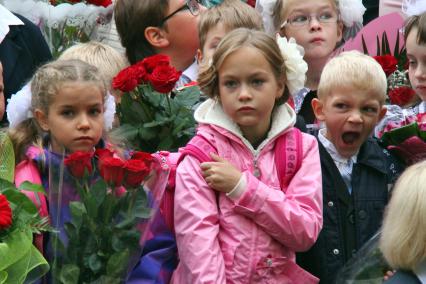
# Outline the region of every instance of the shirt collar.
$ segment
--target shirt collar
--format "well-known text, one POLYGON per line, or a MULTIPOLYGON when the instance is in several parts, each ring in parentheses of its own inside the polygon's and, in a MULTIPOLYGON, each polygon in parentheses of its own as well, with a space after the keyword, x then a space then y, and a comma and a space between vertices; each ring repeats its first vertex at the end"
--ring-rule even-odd
POLYGON ((186 69, 182 72, 183 74, 191 79, 191 81, 197 81, 198 69, 198 65, 197 60, 194 60, 192 64, 186 69))
POLYGON ((325 137, 325 133, 326 129, 324 129, 326 128, 320 129, 318 134, 318 138, 332 158, 335 162, 346 163, 350 160, 355 164, 357 161, 357 156, 359 151, 349 159, 341 156, 338 152, 333 143, 325 137))
POLYGON ((1 43, 9 32, 10 30, 9 26, 16 25, 24 25, 24 23, 17 17, 11 12, 2 5, 0 3, 0 43, 1 43))
POLYGON ((420 279, 421 283, 426 283, 426 262, 424 261, 422 261, 415 269, 415 273, 419 279, 420 279))

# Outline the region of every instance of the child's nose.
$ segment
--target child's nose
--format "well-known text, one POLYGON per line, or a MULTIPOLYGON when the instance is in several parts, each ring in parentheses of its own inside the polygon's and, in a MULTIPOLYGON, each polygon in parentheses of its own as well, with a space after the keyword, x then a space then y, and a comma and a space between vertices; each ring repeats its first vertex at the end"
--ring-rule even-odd
POLYGON ((311 30, 318 30, 322 28, 321 24, 317 18, 317 16, 311 16, 309 20, 309 26, 311 30))
POLYGON ((84 114, 79 117, 78 125, 78 129, 82 130, 89 129, 90 127, 90 121, 87 115, 84 114))
POLYGON ((249 88, 245 85, 242 85, 238 98, 241 102, 242 101, 250 100, 252 96, 251 95, 249 88))
POLYGON ((349 117, 348 121, 354 123, 362 123, 363 121, 362 115, 360 111, 356 110, 355 110, 351 112, 349 117))

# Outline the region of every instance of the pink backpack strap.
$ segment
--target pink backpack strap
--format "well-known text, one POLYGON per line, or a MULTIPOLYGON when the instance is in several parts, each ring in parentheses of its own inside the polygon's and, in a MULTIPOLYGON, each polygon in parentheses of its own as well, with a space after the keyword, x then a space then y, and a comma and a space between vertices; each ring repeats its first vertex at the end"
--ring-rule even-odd
POLYGON ((279 178, 281 190, 285 190, 287 188, 291 180, 295 174, 300 168, 303 157, 302 158, 303 151, 302 138, 302 134, 299 129, 293 127, 288 133, 279 137, 276 142, 275 147, 275 163, 277 170, 279 178))
POLYGON ((176 169, 178 165, 183 159, 186 155, 190 155, 194 157, 200 161, 200 163, 204 162, 211 161, 209 154, 212 152, 217 153, 216 149, 207 139, 200 135, 196 135, 189 141, 185 147, 180 149, 178 153, 160 152, 158 153, 165 158, 170 170, 169 178, 167 187, 161 204, 160 209, 165 219, 166 224, 172 231, 174 234, 174 197, 175 189, 176 169))
MULTIPOLYGON (((15 173, 15 184, 18 188, 23 182, 28 181, 32 183, 42 185, 41 179, 38 168, 33 160, 28 159, 21 162, 16 166, 15 173)), ((23 193, 39 208, 39 212, 41 217, 48 217, 48 211, 47 204, 45 196, 41 193, 37 193, 29 191, 23 191, 23 193)), ((43 234, 36 234, 34 240, 35 246, 43 253, 43 234)))

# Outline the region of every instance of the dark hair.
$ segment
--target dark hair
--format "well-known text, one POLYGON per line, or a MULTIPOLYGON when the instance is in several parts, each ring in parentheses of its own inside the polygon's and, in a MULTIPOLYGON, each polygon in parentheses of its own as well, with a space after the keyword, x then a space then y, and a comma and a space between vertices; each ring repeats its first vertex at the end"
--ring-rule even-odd
POLYGON ((147 40, 145 36, 145 31, 147 27, 159 27, 163 25, 162 21, 167 11, 169 4, 169 0, 117 0, 115 6, 114 11, 116 27, 121 40, 121 43, 126 50, 126 55, 130 63, 133 64, 146 57, 156 54, 155 50, 147 40))
POLYGON ((422 14, 414 16, 409 17, 405 23, 404 28, 404 38, 406 42, 409 34, 412 30, 414 28, 418 28, 417 33, 416 42, 419 44, 426 44, 426 13, 422 13, 422 14))

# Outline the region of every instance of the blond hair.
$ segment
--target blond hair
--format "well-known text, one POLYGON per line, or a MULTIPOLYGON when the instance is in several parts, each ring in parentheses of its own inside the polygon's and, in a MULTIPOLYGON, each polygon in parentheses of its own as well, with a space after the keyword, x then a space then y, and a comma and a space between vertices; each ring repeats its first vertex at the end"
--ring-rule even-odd
POLYGON ((422 161, 407 168, 397 181, 393 190, 391 199, 386 209, 379 246, 387 262, 395 269, 413 270, 417 265, 426 258, 426 218, 425 214, 426 210, 426 161, 422 161))
MULTIPOLYGON (((203 93, 211 98, 215 98, 219 96, 218 77, 218 71, 227 57, 234 52, 243 47, 250 47, 259 51, 265 58, 270 65, 275 77, 278 82, 286 82, 286 66, 280 50, 277 43, 274 38, 261 31, 251 30, 244 28, 239 28, 232 31, 222 39, 216 50, 210 63, 201 65, 198 79, 198 83, 203 93)), ((289 94, 287 88, 285 88, 283 99, 285 102, 288 98, 289 94)))
POLYGON ((317 93, 319 99, 324 99, 333 92, 335 88, 350 87, 370 93, 375 94, 378 98, 381 105, 383 105, 386 99, 387 83, 387 78, 380 64, 370 56, 363 54, 358 51, 348 51, 340 54, 329 61, 325 66, 322 72, 317 93))
POLYGON ((200 49, 203 50, 208 32, 219 24, 221 24, 229 31, 242 27, 250 29, 260 30, 264 30, 262 19, 259 13, 254 9, 240 0, 226 0, 218 5, 211 8, 200 15, 200 19, 198 25, 200 49))
POLYGON ((69 60, 78 59, 97 67, 102 76, 104 76, 110 90, 111 86, 112 80, 118 72, 126 67, 128 63, 124 55, 119 52, 110 46, 100 42, 93 41, 85 43, 79 43, 72 46, 64 51, 57 60, 69 60))
MULTIPOLYGON (((288 4, 292 1, 300 1, 298 0, 277 0, 275 3, 274 11, 272 16, 273 20, 274 27, 276 28, 276 32, 279 32, 281 24, 285 21, 287 16, 288 16, 289 11, 288 10, 288 4)), ((333 5, 335 10, 339 12, 339 0, 329 0, 333 5)))
MULTIPOLYGON (((93 84, 100 89, 101 93, 104 94, 104 101, 108 89, 103 77, 96 67, 80 60, 58 60, 41 66, 35 73, 31 82, 31 91, 32 95, 31 102, 31 111, 38 109, 42 110, 48 116, 48 110, 54 98, 58 93, 64 83, 75 82, 87 82, 93 84)), ((26 147, 32 144, 40 147, 42 143, 42 139, 43 131, 33 116, 19 123, 15 128, 10 128, 8 133, 13 143, 17 162, 24 158, 26 147)))

